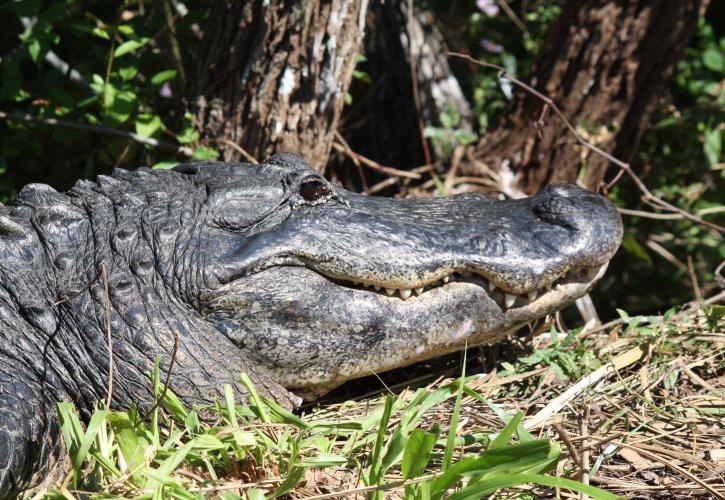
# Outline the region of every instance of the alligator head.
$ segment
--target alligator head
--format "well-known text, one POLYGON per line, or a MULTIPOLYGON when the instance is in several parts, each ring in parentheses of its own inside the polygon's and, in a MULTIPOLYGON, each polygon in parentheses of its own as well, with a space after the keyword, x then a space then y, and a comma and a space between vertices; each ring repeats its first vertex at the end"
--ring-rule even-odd
POLYGON ((193 182, 206 186, 208 211, 213 220, 204 236, 203 290, 199 291, 199 310, 256 364, 266 367, 278 383, 307 395, 320 394, 349 379, 391 369, 469 346, 499 340, 525 323, 565 307, 587 292, 603 274, 622 237, 622 222, 615 208, 603 197, 571 185, 551 185, 531 198, 501 201, 473 193, 433 199, 390 199, 361 196, 329 183, 298 157, 281 153, 258 165, 243 166, 209 162, 179 166, 176 171, 193 177, 193 182))

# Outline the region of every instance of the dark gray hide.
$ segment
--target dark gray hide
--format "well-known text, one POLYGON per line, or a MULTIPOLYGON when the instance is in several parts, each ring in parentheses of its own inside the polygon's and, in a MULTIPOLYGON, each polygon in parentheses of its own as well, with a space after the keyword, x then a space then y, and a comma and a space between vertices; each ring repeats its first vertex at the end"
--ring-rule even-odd
POLYGON ((51 476, 61 452, 55 402, 74 401, 85 419, 107 392, 109 370, 103 283, 94 280, 102 264, 108 269, 114 366, 113 407, 126 408, 133 402, 147 409, 152 401, 148 376, 156 356, 162 356, 162 370, 167 369, 176 333, 180 344, 171 380, 173 390, 188 404, 209 403, 219 396, 219 388, 246 372, 265 394, 290 407, 298 401, 283 386, 307 395, 319 394, 351 378, 397 367, 473 344, 498 340, 524 323, 568 305, 593 286, 618 246, 622 235, 621 218, 605 198, 572 186, 551 186, 530 199, 498 201, 474 194, 426 200, 368 198, 329 184, 296 156, 281 154, 260 165, 207 162, 179 166, 172 171, 119 170, 94 182, 80 181, 65 194, 43 185, 27 185, 13 207, 0 207, 0 494, 10 496, 51 476))

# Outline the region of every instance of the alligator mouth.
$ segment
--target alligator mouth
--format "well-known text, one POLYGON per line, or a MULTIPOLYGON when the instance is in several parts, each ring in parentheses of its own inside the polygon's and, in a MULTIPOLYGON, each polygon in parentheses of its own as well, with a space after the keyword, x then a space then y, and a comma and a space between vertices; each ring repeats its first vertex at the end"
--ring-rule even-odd
POLYGON ((601 265, 571 269, 564 274, 544 282, 539 288, 533 288, 521 294, 512 293, 497 285, 488 277, 474 271, 454 271, 434 281, 429 282, 415 288, 409 288, 397 287, 388 283, 368 283, 326 276, 323 277, 341 287, 374 293, 382 298, 401 301, 413 301, 428 298, 429 292, 453 283, 467 283, 475 285, 484 290, 489 297, 504 311, 518 307, 526 306, 556 294, 562 286, 573 284, 593 285, 605 273, 608 263, 601 265))

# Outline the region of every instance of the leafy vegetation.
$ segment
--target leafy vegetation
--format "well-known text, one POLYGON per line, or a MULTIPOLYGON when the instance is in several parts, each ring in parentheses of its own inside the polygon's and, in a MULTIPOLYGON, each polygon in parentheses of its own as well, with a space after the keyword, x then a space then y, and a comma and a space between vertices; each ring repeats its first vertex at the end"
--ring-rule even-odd
MULTIPOLYGON (((558 331, 537 338, 538 361, 531 356, 519 358, 515 369, 442 381, 425 388, 319 408, 311 407, 300 417, 257 394, 246 376, 241 381, 251 392, 248 404, 239 404, 230 386, 226 387, 224 400, 211 407, 188 409, 161 383, 157 362, 152 379, 154 396, 162 403, 146 413, 135 408, 123 413, 98 408, 85 429, 69 402, 57 406, 73 467, 61 485, 45 493, 50 498, 88 497, 183 498, 320 498, 327 492, 381 499, 388 493, 415 499, 439 498, 476 499, 497 492, 498 497, 534 498, 558 488, 605 499, 616 496, 580 482, 582 466, 606 489, 628 494, 633 487, 654 493, 672 491, 695 493, 706 490, 693 477, 705 477, 719 462, 707 460, 721 448, 722 428, 717 425, 724 411, 718 379, 725 371, 724 333, 725 321, 725 309, 718 305, 669 311, 663 316, 631 316, 624 312, 608 328, 581 332, 561 339, 558 331), (567 382, 565 353, 579 369, 577 391, 567 382), (683 475, 676 462, 681 455, 689 457, 689 471, 683 475), (602 451, 583 461, 592 442, 602 451), (589 354, 593 352, 602 363, 586 365, 589 354), (527 402, 529 417, 518 409, 521 402, 527 402), (537 438, 530 432, 536 427, 544 434, 537 438)), ((725 483, 708 480, 707 487, 722 492, 725 483)))
POLYGON ((223 490, 243 490, 247 498, 278 498, 303 485, 307 471, 331 469, 331 474, 355 475, 364 487, 353 489, 373 499, 382 499, 385 490, 403 489, 408 499, 439 498, 474 499, 504 488, 533 484, 582 492, 601 500, 616 496, 575 481, 548 475, 559 461, 561 448, 549 439, 536 439, 520 424, 523 414, 501 415, 503 428, 459 436, 458 418, 463 394, 489 405, 481 395, 463 385, 464 377, 432 390, 420 389, 407 397, 387 396, 362 418, 345 420, 302 419, 257 394, 245 377, 241 380, 251 392, 249 405, 238 405, 231 386, 225 386, 225 400, 214 407, 190 410, 169 390, 164 391, 160 381, 157 361, 153 379, 155 398, 163 398, 162 406, 153 408, 147 420, 135 408, 127 413, 96 409, 85 430, 71 403, 59 403, 58 408, 63 436, 71 457, 72 469, 58 493, 48 493, 49 498, 78 494, 119 495, 184 498, 214 493, 225 499, 240 498, 238 494, 223 490), (430 411, 451 398, 455 399, 453 417, 446 431, 437 422, 424 429, 420 425, 430 411), (478 450, 453 460, 460 447, 478 450), (201 423, 200 413, 215 424, 201 423), (254 481, 239 481, 250 474, 256 477, 254 481))

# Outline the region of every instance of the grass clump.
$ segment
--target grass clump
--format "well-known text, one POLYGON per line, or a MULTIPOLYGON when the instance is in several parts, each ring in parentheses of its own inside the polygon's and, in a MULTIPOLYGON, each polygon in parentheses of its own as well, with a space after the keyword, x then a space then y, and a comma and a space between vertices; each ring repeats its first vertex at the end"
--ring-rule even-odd
POLYGON ((550 439, 536 439, 522 425, 523 412, 508 414, 499 408, 500 425, 469 432, 460 422, 463 400, 470 399, 484 406, 495 406, 467 385, 479 377, 460 377, 434 388, 423 388, 360 403, 348 402, 333 413, 323 409, 301 418, 258 394, 247 377, 242 374, 242 383, 249 391, 248 404, 239 404, 231 387, 225 386, 224 399, 213 406, 190 409, 160 383, 157 360, 153 378, 154 396, 161 400, 145 419, 135 407, 125 413, 98 408, 85 429, 71 403, 59 403, 58 410, 62 431, 73 466, 63 483, 44 495, 49 498, 221 498, 225 499, 318 498, 347 498, 474 499, 525 484, 567 489, 587 494, 596 499, 617 498, 603 490, 552 474, 561 457, 561 447, 550 439), (453 415, 448 421, 439 419, 440 411, 453 415))

